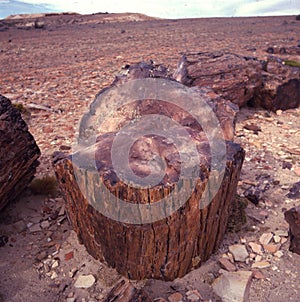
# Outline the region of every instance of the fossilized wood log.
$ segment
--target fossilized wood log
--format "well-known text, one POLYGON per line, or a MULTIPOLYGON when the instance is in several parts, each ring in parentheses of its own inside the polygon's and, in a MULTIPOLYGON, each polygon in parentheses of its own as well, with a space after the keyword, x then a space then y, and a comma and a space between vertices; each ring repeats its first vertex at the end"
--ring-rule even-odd
MULTIPOLYGON (((244 151, 238 144, 228 141, 224 145, 225 170, 220 172, 213 162, 213 157, 222 150, 213 151, 202 126, 211 123, 211 114, 219 117, 221 126, 230 129, 226 134, 231 140, 234 127, 233 122, 237 107, 230 102, 224 100, 208 89, 176 87, 200 96, 203 101, 193 107, 192 114, 201 116, 201 126, 191 113, 172 103, 159 99, 134 100, 128 104, 119 107, 97 128, 98 119, 96 101, 91 106, 93 113, 89 116, 86 131, 80 130, 80 135, 83 141, 88 141, 92 129, 98 134, 93 144, 83 145, 71 156, 56 155, 53 162, 59 185, 66 201, 68 216, 76 233, 91 255, 107 263, 129 279, 140 279, 151 278, 171 280, 182 276, 208 259, 213 252, 217 250, 224 236, 244 157, 244 151), (148 133, 138 137, 131 146, 127 157, 126 153, 122 148, 134 133, 127 129, 121 141, 114 143, 130 120, 131 125, 137 124, 139 133, 148 133), (151 124, 151 130, 159 128, 159 134, 148 134, 149 125, 138 122, 141 118, 156 115, 168 117, 177 123, 166 124, 165 120, 155 120, 155 124, 151 124), (146 181, 144 187, 135 186, 128 171, 146 181), (114 151, 124 165, 117 173, 118 164, 113 164, 112 155, 114 151), (147 185, 148 175, 158 180, 155 184, 147 185), (165 135, 166 131, 176 135, 172 139, 165 135), (209 104, 211 109, 205 112, 204 103, 209 104), (186 137, 195 147, 194 151, 186 141, 186 137), (187 176, 184 171, 191 171, 187 176), (181 194, 188 191, 188 195, 181 194)), ((128 71, 134 79, 157 77, 147 69, 153 70, 151 66, 136 66, 128 71)), ((214 127, 211 133, 218 148, 224 137, 214 127)), ((117 86, 127 82, 127 76, 123 76, 112 84, 117 86)), ((108 90, 103 90, 96 98, 100 97, 108 90)), ((109 105, 102 99, 103 108, 109 105)), ((171 87, 179 84, 173 81, 171 87)))
POLYGON ((266 109, 271 111, 275 111, 279 109, 284 110, 295 108, 299 107, 300 103, 300 68, 284 65, 282 61, 278 58, 274 57, 270 57, 263 65, 262 80, 262 86, 257 89, 253 98, 250 103, 256 107, 262 107, 266 109))
POLYGON ((290 243, 290 247, 289 250, 300 255, 300 206, 292 208, 284 213, 285 217, 285 219, 289 224, 290 243))
POLYGON ((112 289, 104 300, 103 302, 151 302, 151 300, 147 294, 141 289, 138 289, 131 284, 129 280, 121 279, 112 289))
POLYGON ((33 178, 37 167, 39 163, 38 159, 40 155, 40 151, 33 137, 29 132, 26 124, 22 118, 20 112, 12 106, 11 101, 0 94, 0 210, 11 201, 18 197, 31 181, 33 178))
POLYGON ((254 58, 246 57, 237 54, 220 52, 204 53, 199 52, 199 53, 186 54, 182 56, 178 64, 178 66, 174 74, 174 78, 185 85, 190 86, 209 87, 223 98, 231 101, 241 107, 247 104, 248 101, 253 98, 255 90, 262 84, 261 69, 262 71, 261 63, 254 58))
POLYGON ((214 53, 196 53, 183 55, 174 74, 175 79, 184 84, 190 86, 209 87, 223 98, 231 101, 241 107, 249 103, 256 107, 262 107, 268 110, 275 111, 279 109, 284 110, 300 106, 300 68, 288 66, 280 59, 273 56, 269 57, 266 61, 260 61, 255 58, 251 58, 231 53, 216 52, 214 53))
MULTIPOLYGON (((96 161, 100 170, 99 174, 85 168, 75 167, 69 157, 55 162, 55 171, 62 191, 67 204, 68 215, 74 229, 90 254, 101 261, 105 261, 123 275, 131 279, 155 278, 159 279, 170 280, 183 276, 192 269, 199 266, 209 258, 211 254, 217 250, 225 234, 228 218, 230 214, 231 203, 236 191, 236 187, 244 155, 243 150, 237 145, 233 143, 227 143, 227 160, 225 174, 219 191, 210 203, 202 209, 200 201, 208 180, 208 168, 205 164, 201 167, 202 181, 198 181, 195 189, 185 204, 172 215, 161 220, 146 224, 138 225, 127 224, 110 219, 100 213, 96 208, 105 209, 109 212, 121 211, 112 202, 111 194, 99 194, 98 188, 103 184, 114 194, 131 203, 147 204, 158 201, 167 196, 179 187, 171 180, 177 180, 176 167, 169 166, 169 172, 162 183, 150 189, 139 190, 127 186, 116 178, 115 173, 105 164, 109 162, 108 154, 104 151, 110 148, 112 137, 104 135, 97 144, 97 151, 93 148, 81 151, 83 157, 94 156, 95 152, 99 157, 96 161), (86 184, 86 188, 82 190, 77 183, 86 184), (89 195, 89 202, 84 196, 89 195), (78 169, 75 177, 74 169, 78 169)), ((142 164, 135 163, 136 173, 148 172, 142 164)), ((170 207, 176 207, 180 201, 174 199, 170 207)), ((181 186, 190 190, 188 179, 181 186)), ((173 158, 169 157, 170 163, 173 158)))

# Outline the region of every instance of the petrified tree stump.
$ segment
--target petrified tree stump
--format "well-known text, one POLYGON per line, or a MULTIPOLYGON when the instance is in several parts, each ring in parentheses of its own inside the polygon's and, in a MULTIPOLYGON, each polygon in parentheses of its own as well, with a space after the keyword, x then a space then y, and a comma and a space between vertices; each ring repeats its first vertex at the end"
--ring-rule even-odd
POLYGON ((22 118, 20 112, 12 106, 11 101, 0 94, 0 210, 7 204, 18 196, 26 188, 33 178, 37 167, 39 163, 38 159, 40 155, 40 151, 33 137, 29 132, 26 124, 22 118))
MULTIPOLYGON (((118 272, 131 279, 153 278, 167 280, 171 280, 182 276, 208 259, 213 252, 217 250, 224 236, 245 152, 240 146, 230 141, 224 142, 222 131, 211 130, 212 140, 204 125, 212 123, 212 116, 207 113, 221 117, 221 130, 231 122, 226 117, 226 110, 236 112, 234 106, 229 108, 224 100, 217 104, 209 104, 208 92, 199 103, 194 103, 189 112, 183 109, 189 100, 186 96, 204 96, 204 92, 185 87, 173 81, 161 85, 167 89, 173 86, 180 90, 170 93, 175 98, 181 96, 177 105, 156 95, 150 99, 138 100, 134 98, 131 103, 121 106, 116 103, 117 110, 101 123, 101 127, 96 127, 99 119, 98 113, 103 115, 103 108, 108 108, 112 103, 112 98, 102 99, 102 108, 97 108, 97 102, 108 90, 100 92, 91 107, 91 114, 84 117, 87 127, 80 131, 82 141, 90 143, 80 145, 78 150, 71 156, 57 155, 54 159, 54 166, 57 178, 66 201, 68 215, 74 229, 90 254, 116 268, 118 272), (221 152, 222 143, 225 150, 219 161, 224 161, 224 169, 219 169, 219 162, 214 160, 221 152), (95 140, 91 144, 90 135, 93 130, 96 134, 95 140), (201 125, 195 117, 201 115, 201 125), (142 121, 150 118, 150 124, 142 121), (167 117, 175 122, 166 122, 167 117), (128 145, 128 153, 123 150, 128 145)), ((150 93, 158 87, 156 82, 148 81, 144 89, 149 88, 150 93)), ((132 87, 139 89, 142 82, 134 82, 132 87)), ((120 84, 116 80, 117 89, 120 84)))
POLYGON ((300 206, 292 208, 284 213, 285 217, 285 219, 289 224, 290 245, 290 246, 289 250, 300 255, 300 206))

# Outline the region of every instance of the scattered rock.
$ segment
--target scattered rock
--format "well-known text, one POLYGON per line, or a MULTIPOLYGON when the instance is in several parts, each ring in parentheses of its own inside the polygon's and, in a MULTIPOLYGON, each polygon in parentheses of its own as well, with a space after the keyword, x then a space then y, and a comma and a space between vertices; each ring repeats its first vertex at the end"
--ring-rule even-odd
POLYGON ((171 302, 181 302, 183 301, 183 297, 181 293, 177 292, 172 294, 168 297, 168 301, 171 302))
POLYGON ((261 255, 263 254, 262 247, 261 245, 253 242, 250 242, 249 245, 254 253, 261 255))
POLYGON ((75 288, 89 288, 93 286, 96 280, 94 276, 92 275, 80 275, 77 279, 74 285, 75 288))
POLYGON ((282 251, 276 251, 278 252, 274 253, 274 256, 278 258, 284 257, 282 256, 284 255, 282 251))
POLYGON ((233 245, 229 246, 229 250, 230 252, 233 256, 235 261, 238 261, 243 262, 247 259, 249 255, 245 246, 240 244, 235 244, 237 245, 233 245))
POLYGON ((221 258, 220 257, 219 262, 221 266, 221 267, 230 272, 236 271, 236 269, 235 265, 228 260, 229 259, 223 258, 221 258))
POLYGON ((260 269, 267 268, 271 266, 269 262, 265 261, 259 261, 261 262, 257 262, 253 263, 251 267, 254 268, 260 269))
POLYGON ((251 284, 252 272, 248 271, 239 271, 237 272, 228 272, 224 273, 213 282, 212 286, 215 293, 217 295, 221 298, 223 302, 249 302, 249 296, 250 288, 251 284))
POLYGON ((26 230, 27 228, 27 227, 26 223, 22 220, 20 220, 13 224, 13 228, 19 233, 20 233, 26 230))
POLYGON ((275 254, 274 253, 279 249, 279 245, 277 244, 265 244, 267 245, 263 245, 265 251, 271 253, 275 254))
POLYGON ((251 131, 253 131, 254 134, 259 134, 257 133, 261 131, 261 127, 258 126, 254 124, 246 124, 245 126, 244 124, 244 129, 251 131))
POLYGON ((33 224, 33 225, 29 227, 29 231, 30 233, 39 232, 42 230, 40 224, 33 224))
POLYGON ((264 233, 264 235, 263 233, 259 239, 259 241, 262 245, 266 245, 269 244, 273 237, 273 234, 271 233, 264 233))
POLYGON ((191 290, 187 292, 186 291, 187 300, 191 302, 194 302, 201 301, 202 297, 198 291, 196 290, 191 290))
POLYGON ((292 188, 290 189, 288 194, 286 196, 291 199, 300 199, 300 182, 296 182, 298 183, 293 184, 292 188))
POLYGON ((260 271, 257 270, 253 272, 253 278, 258 279, 265 279, 265 275, 260 271))
POLYGON ((65 257, 65 261, 68 261, 72 259, 73 257, 74 259, 74 252, 72 251, 68 253, 66 253, 64 257, 65 257))
POLYGON ((40 225, 42 229, 45 229, 50 227, 50 224, 48 220, 44 220, 46 221, 42 221, 40 225))

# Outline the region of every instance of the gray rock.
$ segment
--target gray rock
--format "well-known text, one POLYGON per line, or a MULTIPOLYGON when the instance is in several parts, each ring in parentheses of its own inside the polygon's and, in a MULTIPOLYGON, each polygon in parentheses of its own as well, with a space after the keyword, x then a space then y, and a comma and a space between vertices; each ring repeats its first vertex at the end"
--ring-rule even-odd
POLYGON ((249 302, 249 295, 251 283, 252 272, 248 271, 239 271, 237 272, 225 272, 213 282, 212 286, 215 293, 217 295, 221 298, 223 302, 249 302))
POLYGON ((230 252, 233 256, 235 261, 238 261, 243 262, 247 259, 249 255, 245 246, 240 244, 236 244, 236 245, 229 246, 229 250, 230 252))

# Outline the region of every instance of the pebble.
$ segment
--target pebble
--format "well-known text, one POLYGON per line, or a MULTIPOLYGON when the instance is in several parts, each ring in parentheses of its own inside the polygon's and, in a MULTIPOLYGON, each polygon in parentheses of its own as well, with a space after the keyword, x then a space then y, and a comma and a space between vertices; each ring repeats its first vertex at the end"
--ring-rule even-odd
POLYGON ((187 300, 193 302, 201 301, 202 298, 200 294, 197 290, 191 290, 187 292, 186 291, 187 300))
POLYGON ((93 286, 96 280, 94 276, 92 275, 80 275, 77 279, 74 285, 75 288, 89 288, 93 286))
POLYGON ((263 254, 262 247, 261 245, 254 242, 250 242, 249 245, 254 253, 261 255, 263 254))
POLYGON ((265 279, 265 278, 264 274, 260 271, 254 271, 253 273, 253 277, 256 279, 265 279))
POLYGON ((278 258, 280 258, 284 255, 282 251, 276 251, 278 252, 274 253, 274 256, 278 258))
POLYGON ((54 269, 58 267, 59 267, 59 261, 57 260, 55 260, 52 264, 51 268, 54 269))
POLYGON ((224 258, 220 258, 219 261, 219 262, 221 266, 222 267, 226 270, 231 272, 236 271, 236 269, 235 265, 231 263, 228 259, 224 258))
POLYGON ((40 225, 38 224, 34 224, 29 227, 29 231, 30 233, 39 232, 42 230, 40 225))
POLYGON ((171 302, 181 302, 183 301, 183 297, 181 293, 177 292, 172 294, 168 297, 168 301, 171 302))
POLYGON ((253 263, 251 267, 254 268, 256 268, 261 269, 270 267, 270 263, 266 261, 259 261, 261 262, 257 262, 253 263))
POLYGON ((273 239, 275 243, 280 243, 281 241, 281 237, 277 235, 274 235, 273 239))
POLYGON ((271 233, 264 233, 264 235, 263 233, 259 239, 259 241, 262 245, 266 245, 269 244, 273 237, 273 234, 271 233))
POLYGON ((40 225, 42 229, 44 229, 49 228, 50 224, 48 220, 44 220, 46 221, 42 221, 40 225))
POLYGON ((23 220, 19 220, 21 221, 18 221, 13 224, 13 228, 19 233, 20 233, 26 230, 27 228, 27 227, 24 221, 23 220))
POLYGON ((245 246, 240 244, 235 244, 237 245, 233 245, 229 246, 229 250, 230 252, 233 256, 235 261, 243 262, 247 259, 249 255, 247 251, 245 246))
POLYGON ((286 237, 288 237, 288 232, 283 230, 278 230, 274 232, 275 236, 286 237))
POLYGON ((267 245, 263 245, 265 251, 271 253, 275 254, 274 253, 279 249, 279 245, 273 244, 265 244, 267 245))
POLYGON ((72 251, 68 253, 67 253, 64 255, 65 261, 68 261, 74 258, 74 252, 72 251))
POLYGON ((73 298, 67 298, 66 302, 75 302, 76 300, 76 299, 72 297, 73 298))

